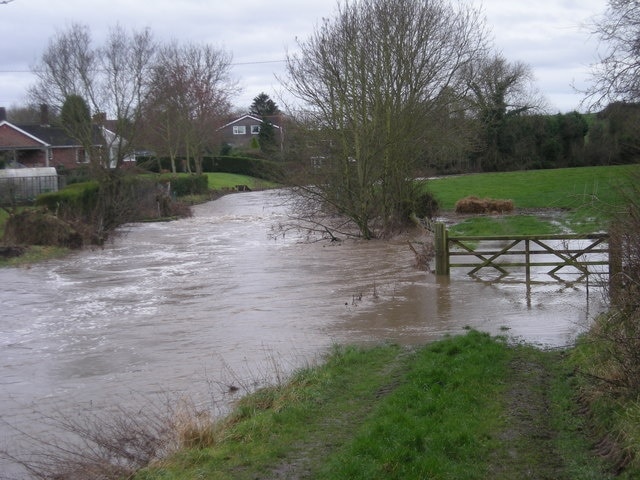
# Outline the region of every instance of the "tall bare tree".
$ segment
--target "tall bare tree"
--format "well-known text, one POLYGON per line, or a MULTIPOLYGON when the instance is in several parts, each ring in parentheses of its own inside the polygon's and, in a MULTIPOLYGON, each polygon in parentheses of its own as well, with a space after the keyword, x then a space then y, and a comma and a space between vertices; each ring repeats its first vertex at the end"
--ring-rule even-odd
POLYGON ((151 94, 146 105, 150 120, 153 125, 158 149, 171 157, 172 171, 176 171, 176 159, 179 154, 187 158, 186 166, 189 170, 193 159, 197 173, 202 171, 202 156, 215 145, 215 133, 230 108, 230 97, 236 84, 230 77, 231 54, 222 49, 215 48, 209 45, 198 45, 194 44, 180 45, 175 42, 161 48, 153 69, 151 94))
MULTIPOLYGON (((140 118, 140 108, 148 92, 147 78, 155 52, 156 46, 149 30, 129 33, 119 26, 111 28, 104 45, 100 47, 93 45, 89 27, 77 23, 52 37, 40 60, 33 69, 38 81, 29 91, 32 102, 47 104, 58 111, 70 96, 79 96, 85 100, 94 114, 101 114, 97 118, 115 118, 115 124, 110 126, 116 135, 105 135, 107 148, 92 152, 92 164, 99 168, 118 167, 135 146, 140 118)), ((88 147, 94 143, 93 138, 81 139, 88 147)))
POLYGON ((362 237, 371 238, 394 230, 405 223, 418 194, 413 181, 419 161, 438 139, 434 133, 443 114, 448 115, 447 105, 455 100, 453 92, 461 92, 462 68, 486 51, 484 24, 479 12, 461 3, 452 4, 444 0, 354 0, 340 5, 334 18, 325 20, 308 40, 299 42, 299 52, 287 57, 288 78, 285 83, 288 90, 303 103, 310 126, 308 138, 320 132, 315 144, 324 146, 323 161, 316 163, 315 187, 301 189, 307 197, 350 219, 362 237))
POLYGON ((614 101, 640 102, 640 3, 636 0, 609 0, 607 11, 594 22, 593 31, 600 39, 603 50, 592 70, 590 87, 586 92, 585 103, 593 108, 601 108, 614 101))
POLYGON ((60 31, 51 39, 40 60, 33 66, 33 72, 37 79, 37 83, 29 89, 30 98, 37 103, 41 103, 60 108, 67 98, 72 95, 77 95, 89 101, 94 98, 94 86, 99 70, 99 63, 88 26, 77 23, 73 23, 66 31, 60 31))

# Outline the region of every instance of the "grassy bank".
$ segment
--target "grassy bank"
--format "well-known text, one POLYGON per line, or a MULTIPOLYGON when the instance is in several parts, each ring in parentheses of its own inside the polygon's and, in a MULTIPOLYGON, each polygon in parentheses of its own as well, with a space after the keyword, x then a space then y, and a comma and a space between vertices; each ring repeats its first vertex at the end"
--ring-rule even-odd
MULTIPOLYGON (((524 346, 510 346, 504 341, 473 331, 464 336, 451 338, 411 351, 393 345, 369 349, 338 347, 322 366, 302 370, 286 384, 262 390, 241 400, 233 413, 199 438, 204 440, 181 451, 166 461, 138 473, 137 480, 198 478, 217 479, 297 478, 320 479, 512 479, 516 478, 559 479, 613 479, 606 461, 594 454, 586 416, 578 415, 574 395, 577 377, 564 352, 545 352, 524 346)), ((629 470, 626 478, 634 478, 640 470, 629 470)))

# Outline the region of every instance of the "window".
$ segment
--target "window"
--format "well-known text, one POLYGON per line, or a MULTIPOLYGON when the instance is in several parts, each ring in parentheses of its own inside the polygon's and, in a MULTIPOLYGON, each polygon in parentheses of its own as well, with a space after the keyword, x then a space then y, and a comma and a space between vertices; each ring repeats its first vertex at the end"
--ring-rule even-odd
POLYGON ((88 152, 87 152, 83 149, 76 149, 75 153, 76 155, 76 163, 89 163, 90 160, 88 152))
POLYGON ((233 126, 233 134, 236 135, 242 135, 246 134, 246 126, 233 126))
POLYGON ((260 130, 260 125, 251 125, 251 134, 259 134, 260 130))

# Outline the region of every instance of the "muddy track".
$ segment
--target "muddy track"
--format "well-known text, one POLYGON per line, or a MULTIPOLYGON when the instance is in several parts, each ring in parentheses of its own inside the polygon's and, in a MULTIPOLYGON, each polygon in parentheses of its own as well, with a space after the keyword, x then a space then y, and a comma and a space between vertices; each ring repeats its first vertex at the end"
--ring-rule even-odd
POLYGON ((508 384, 505 392, 506 414, 505 423, 506 427, 500 434, 500 440, 505 449, 496 453, 495 469, 492 473, 491 479, 517 479, 559 480, 568 478, 564 472, 563 460, 555 449, 556 432, 551 423, 550 387, 552 374, 544 361, 526 352, 518 350, 510 364, 510 377, 506 380, 508 384))

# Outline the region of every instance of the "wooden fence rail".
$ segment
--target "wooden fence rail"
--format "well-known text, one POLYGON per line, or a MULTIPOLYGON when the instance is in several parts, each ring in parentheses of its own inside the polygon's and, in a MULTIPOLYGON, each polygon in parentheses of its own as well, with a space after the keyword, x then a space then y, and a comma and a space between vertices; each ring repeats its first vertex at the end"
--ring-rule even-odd
POLYGON ((471 236, 450 236, 444 224, 439 223, 435 225, 436 275, 449 275, 452 267, 470 268, 469 274, 473 275, 484 268, 492 268, 504 275, 508 273, 508 267, 525 267, 527 279, 531 278, 531 267, 553 267, 547 273, 553 276, 565 267, 570 267, 584 275, 590 274, 589 266, 608 266, 608 274, 616 270, 609 248, 609 236, 605 234, 580 235, 576 234, 558 235, 471 236), (451 261, 456 257, 470 258, 474 261, 451 261), (487 242, 492 242, 492 246, 486 247, 487 242), (578 247, 578 241, 583 241, 578 247))

